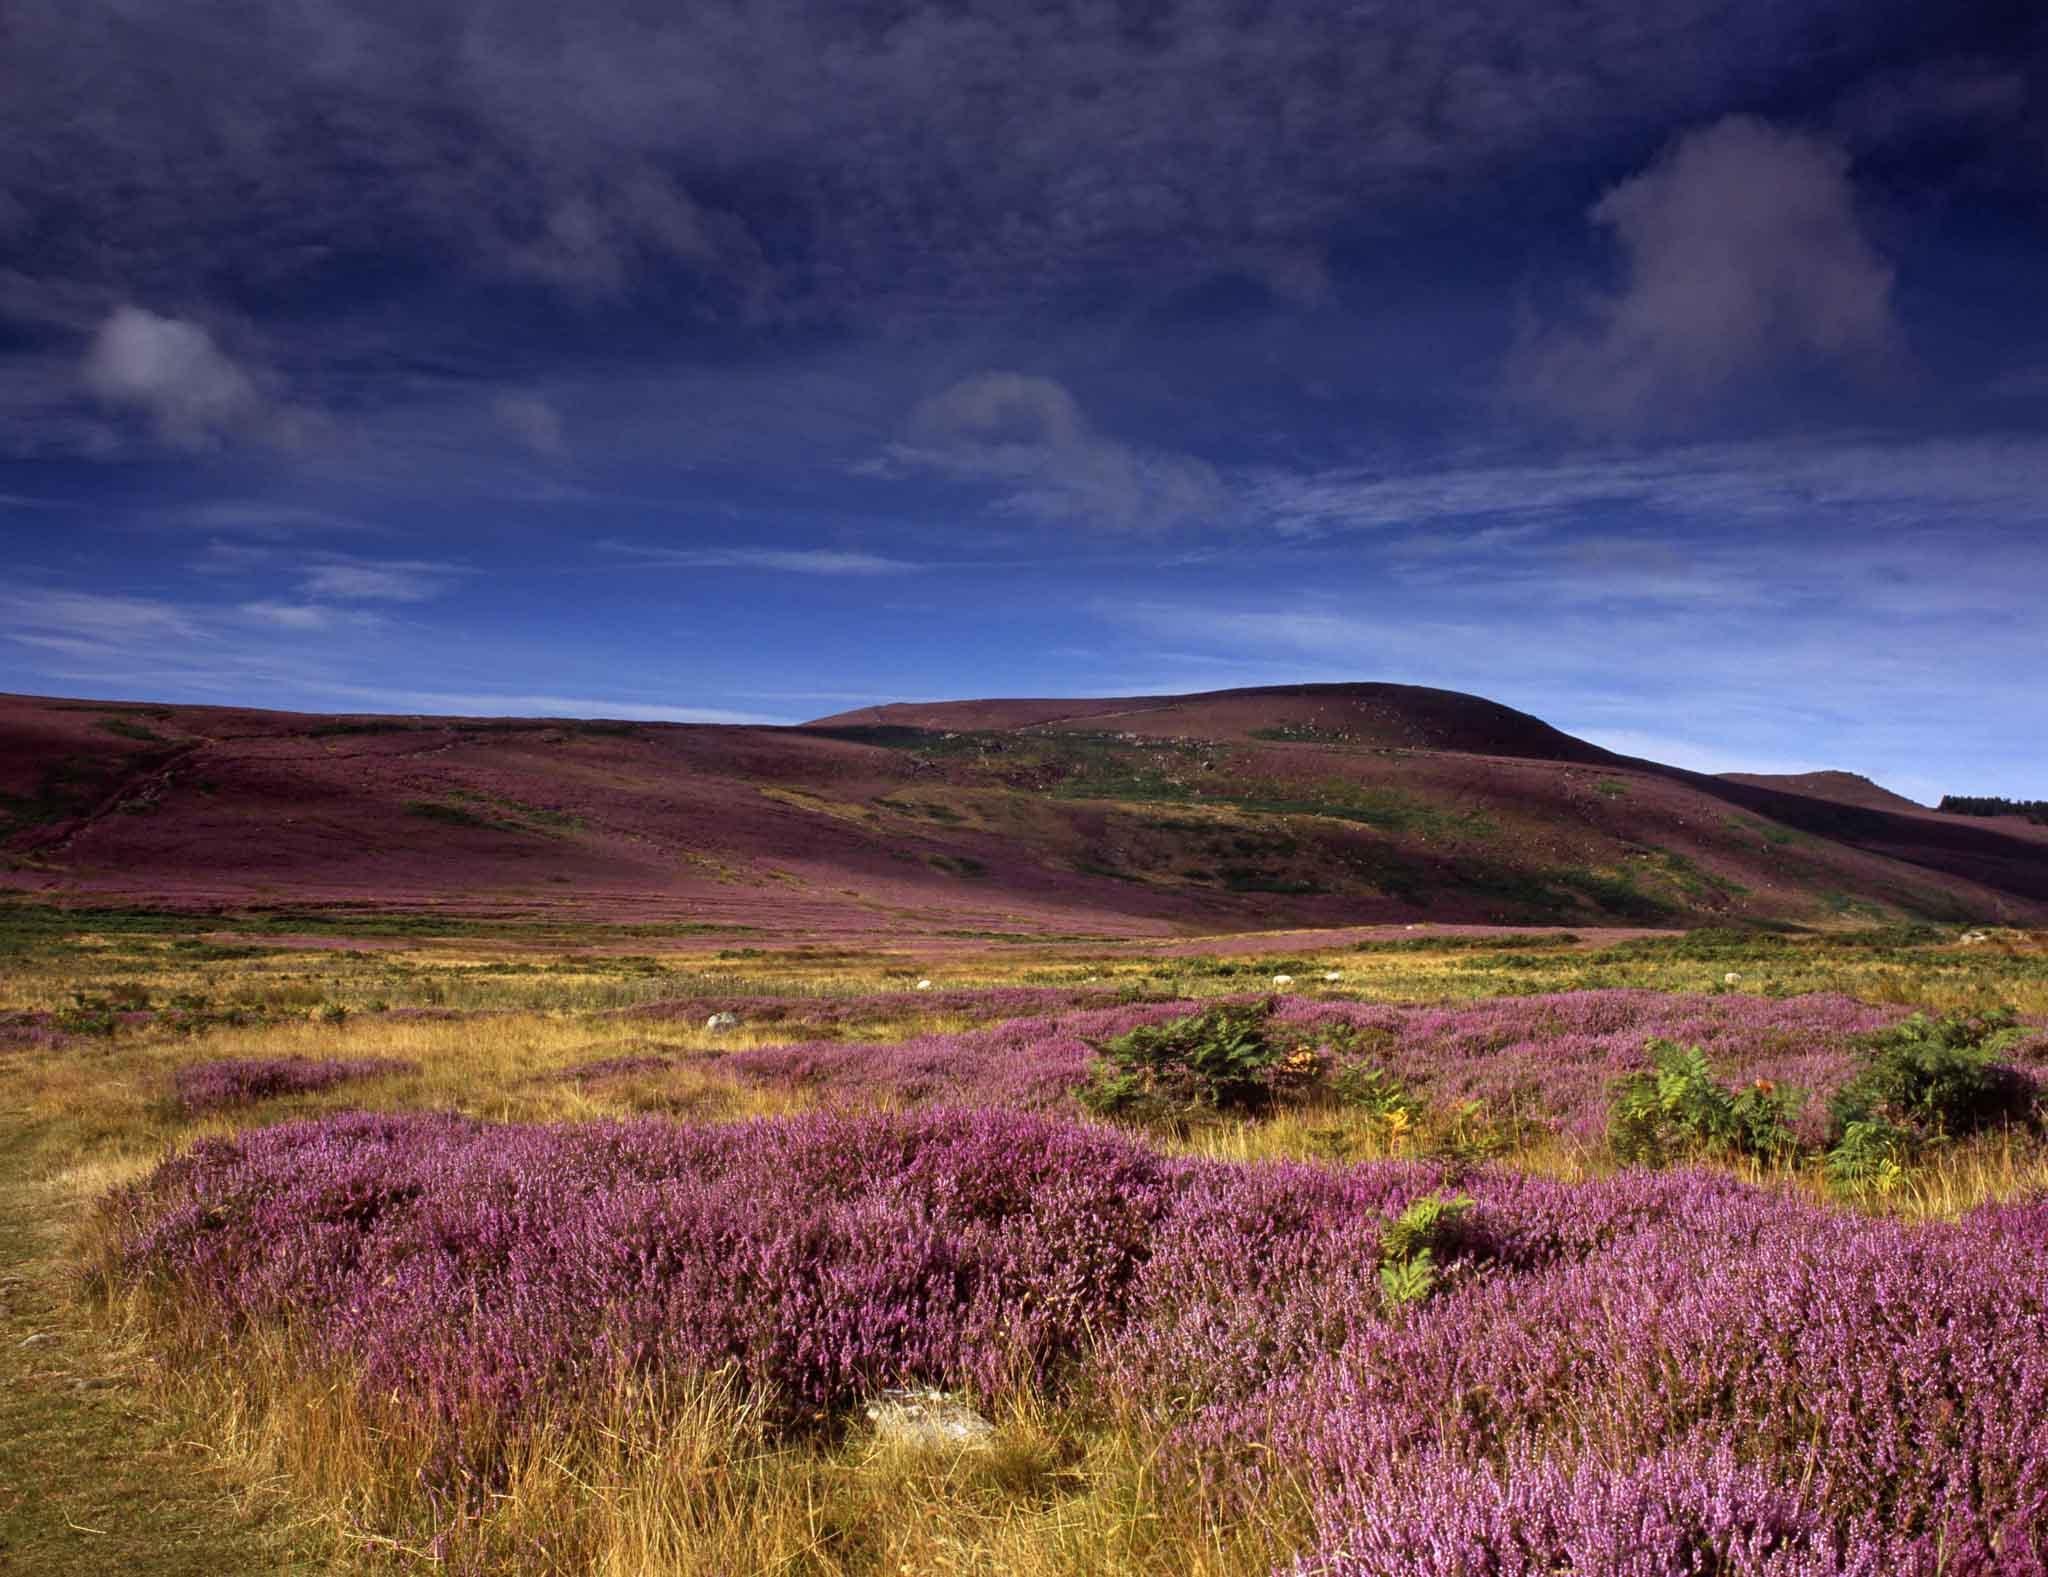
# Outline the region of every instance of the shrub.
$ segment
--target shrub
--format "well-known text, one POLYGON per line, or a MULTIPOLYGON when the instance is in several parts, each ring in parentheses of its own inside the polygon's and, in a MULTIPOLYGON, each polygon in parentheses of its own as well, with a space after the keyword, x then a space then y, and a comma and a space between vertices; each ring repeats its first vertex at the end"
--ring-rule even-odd
POLYGON ((120 1006, 109 996, 73 991, 71 1003, 54 1015, 54 1027, 65 1034, 101 1037, 111 1037, 118 1027, 120 1006))
POLYGON ((1422 1115, 1422 1102, 1398 1076, 1370 1062, 1358 1061, 1343 1067, 1329 1081, 1330 1090, 1343 1104, 1360 1109, 1382 1119, 1393 1119, 1398 1113, 1404 1126, 1422 1115))
POLYGON ((1469 1195, 1448 1198, 1432 1194, 1414 1201, 1384 1227, 1381 1234, 1380 1286, 1384 1304, 1389 1310, 1422 1302, 1436 1285, 1439 1257, 1454 1245, 1460 1221, 1475 1203, 1469 1195))
POLYGON ((1767 1160, 1787 1158, 1799 1148, 1791 1123, 1805 1097, 1761 1077, 1737 1092, 1715 1079, 1702 1048, 1656 1039, 1648 1043, 1652 1067, 1629 1075, 1616 1084, 1610 1106, 1609 1142, 1619 1160, 1655 1165, 1690 1154, 1741 1155, 1767 1160))
POLYGON ((267 1059, 227 1059, 187 1065, 174 1075, 177 1103, 184 1114, 190 1116, 287 1095, 318 1093, 345 1082, 419 1071, 416 1062, 378 1058, 338 1059, 275 1058, 267 1059))
POLYGON ((1823 1163, 1829 1184, 1846 1193, 1874 1192, 1882 1196, 1891 1194, 1903 1179, 1912 1141, 1909 1133, 1881 1120, 1862 1120, 1849 1123, 1836 1143, 1828 1152, 1823 1163))
POLYGON ((1988 1013, 1948 1015, 1934 1020, 1918 1014, 1869 1038, 1862 1067, 1831 1101, 1832 1132, 1839 1143, 1852 1126, 1881 1121, 1920 1138, 1951 1138, 2026 1115, 2034 1093, 2027 1077, 1997 1060, 1998 1054, 2020 1036, 2016 1020, 2008 1010, 1988 1013))
POLYGON ((1220 1114, 1258 1115, 1271 1108, 1279 1084, 1316 1075, 1316 1054, 1305 1045, 1289 1050, 1271 1032, 1271 1001, 1250 1004, 1227 1004, 1163 1024, 1142 1025, 1101 1043, 1088 1083, 1077 1093, 1083 1105, 1099 1114, 1152 1122, 1178 1122, 1220 1114))

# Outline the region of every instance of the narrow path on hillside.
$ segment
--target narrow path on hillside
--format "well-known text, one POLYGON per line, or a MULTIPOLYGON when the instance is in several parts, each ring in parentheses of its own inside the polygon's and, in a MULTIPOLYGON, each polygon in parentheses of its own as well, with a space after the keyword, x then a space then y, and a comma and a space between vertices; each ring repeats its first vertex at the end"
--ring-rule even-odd
POLYGON ((112 1571, 160 1577, 232 1577, 236 1574, 311 1574, 342 1570, 315 1529, 291 1527, 274 1494, 214 1462, 177 1432, 137 1387, 135 1375, 89 1322, 72 1294, 66 1246, 71 1223, 51 1215, 49 1189, 36 1178, 44 1134, 15 1114, 0 1112, 0 1573, 58 1577, 101 1577, 112 1571))

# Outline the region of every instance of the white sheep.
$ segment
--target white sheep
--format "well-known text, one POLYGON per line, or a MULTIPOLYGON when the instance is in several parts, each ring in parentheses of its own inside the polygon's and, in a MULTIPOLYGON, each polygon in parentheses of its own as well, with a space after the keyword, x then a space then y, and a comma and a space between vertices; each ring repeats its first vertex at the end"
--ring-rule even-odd
POLYGON ((1272 983, 1277 987, 1284 987, 1291 986, 1294 982, 1294 977, 1288 974, 1276 974, 1272 979, 1272 983))

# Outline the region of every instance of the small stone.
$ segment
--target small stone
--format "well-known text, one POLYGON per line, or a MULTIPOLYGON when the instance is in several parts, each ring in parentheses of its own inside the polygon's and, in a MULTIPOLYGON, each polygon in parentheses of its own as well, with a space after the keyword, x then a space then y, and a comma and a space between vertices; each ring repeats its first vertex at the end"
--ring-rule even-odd
POLYGON ((1342 979, 1342 972, 1338 970, 1326 970, 1322 976, 1323 980, 1327 982, 1334 982, 1342 979))
POLYGON ((921 979, 916 982, 915 989, 919 991, 924 991, 932 989, 934 983, 929 979, 921 979))
POLYGON ((971 1448, 985 1446, 994 1435, 994 1426, 965 1402, 939 1390, 888 1390, 866 1405, 865 1412, 879 1441, 923 1448, 971 1448))
POLYGON ((704 1028, 707 1032, 715 1034, 722 1033, 738 1027, 740 1021, 737 1015, 729 1011, 720 1011, 709 1016, 705 1022, 704 1028))

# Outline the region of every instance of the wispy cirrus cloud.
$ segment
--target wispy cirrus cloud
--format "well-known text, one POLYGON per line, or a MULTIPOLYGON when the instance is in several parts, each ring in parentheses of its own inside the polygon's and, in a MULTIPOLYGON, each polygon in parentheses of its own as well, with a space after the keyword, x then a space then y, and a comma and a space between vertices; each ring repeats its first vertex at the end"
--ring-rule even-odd
POLYGON ((321 633, 344 629, 372 629, 386 623, 382 616, 357 609, 347 609, 315 604, 259 600, 240 604, 238 611, 246 620, 259 625, 290 632, 321 633))
POLYGON ((314 682, 307 689, 384 708, 416 712, 476 716, 530 716, 660 722, 779 725, 793 720, 761 714, 716 708, 686 707, 619 697, 476 691, 426 691, 314 682))
POLYGON ((301 573, 301 589, 308 598, 327 598, 344 601, 424 602, 444 594, 454 578, 466 573, 460 566, 433 561, 376 561, 333 556, 311 563, 301 573))
POLYGON ((647 566, 681 569, 734 569, 830 577, 870 577, 912 573, 931 567, 925 563, 863 552, 828 549, 772 549, 736 548, 670 549, 607 542, 605 548, 647 566))
POLYGON ((1291 535, 1470 522, 1475 524, 1572 522, 1594 506, 1625 504, 1743 531, 1845 518, 1867 527, 1937 522, 1963 515, 1980 523, 2048 527, 2048 438, 2021 433, 1907 440, 1848 435, 1705 445, 1584 449, 1550 457, 1504 460, 1477 453, 1451 454, 1436 462, 1246 472, 1235 481, 1245 517, 1291 535))
POLYGON ((0 617, 9 627, 9 637, 18 641, 49 640, 91 644, 102 649, 130 648, 163 641, 190 642, 207 638, 201 623, 189 610, 159 599, 44 589, 0 592, 0 617))
POLYGON ((381 530, 376 524, 336 511, 286 503, 273 503, 256 500, 224 500, 184 508, 167 516, 173 523, 203 528, 211 531, 266 537, 289 538, 328 532, 351 534, 381 530))

